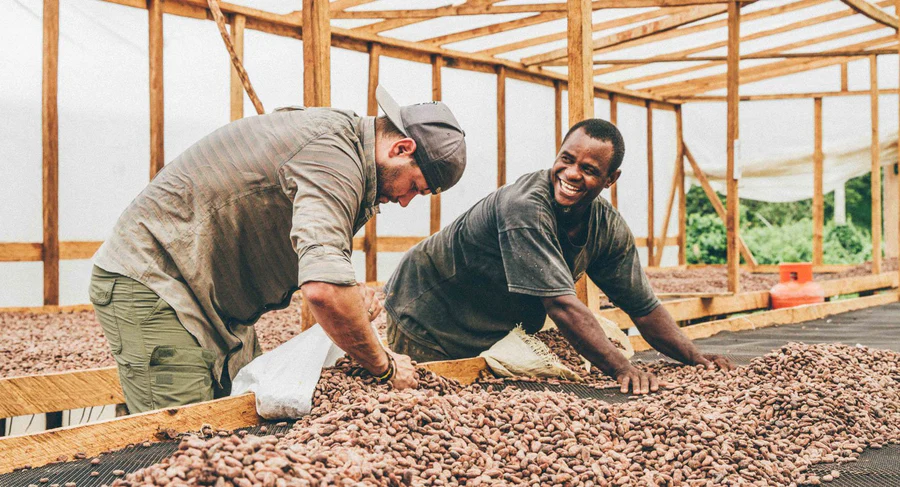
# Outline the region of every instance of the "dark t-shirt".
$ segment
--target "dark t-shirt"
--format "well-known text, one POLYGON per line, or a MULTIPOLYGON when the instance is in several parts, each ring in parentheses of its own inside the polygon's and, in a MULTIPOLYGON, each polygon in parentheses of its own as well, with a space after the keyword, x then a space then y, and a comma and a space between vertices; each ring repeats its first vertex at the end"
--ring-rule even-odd
POLYGON ((632 316, 645 316, 659 304, 642 269, 632 235, 622 217, 606 200, 598 197, 591 206, 586 241, 583 246, 573 245, 558 229, 548 170, 526 174, 513 184, 501 188, 477 203, 444 229, 415 246, 405 256, 385 287, 387 310, 402 331, 414 338, 437 344, 451 357, 459 358, 475 356, 489 348, 520 323, 527 333, 539 332, 547 316, 540 298, 575 294, 574 282, 586 272, 611 301, 632 316))

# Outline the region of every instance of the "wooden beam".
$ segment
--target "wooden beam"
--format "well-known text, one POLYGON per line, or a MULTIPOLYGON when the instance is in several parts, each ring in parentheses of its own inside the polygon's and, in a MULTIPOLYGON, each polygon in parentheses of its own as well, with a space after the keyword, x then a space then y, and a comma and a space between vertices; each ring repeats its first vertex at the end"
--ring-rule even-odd
MULTIPOLYGON (((693 340, 710 337, 724 331, 735 332, 763 328, 773 326, 806 322, 845 312, 893 303, 899 299, 896 290, 888 293, 873 296, 786 308, 715 321, 685 327, 681 329, 687 337, 693 340)), ((635 351, 644 351, 653 349, 641 336, 633 336, 629 338, 635 351)))
MULTIPOLYGON (((377 233, 377 214, 373 214, 370 220, 366 222, 364 239, 362 248, 365 254, 366 264, 365 278, 367 282, 373 281, 377 281, 377 256, 379 251, 377 233)), ((378 107, 375 93, 379 82, 380 66, 380 45, 376 43, 369 43, 369 52, 368 88, 367 105, 367 114, 374 117, 378 117, 378 107)))
POLYGON ((419 41, 421 43, 439 46, 500 33, 557 20, 565 17, 565 12, 546 12, 531 16, 517 19, 510 21, 493 24, 465 31, 453 33, 419 41))
POLYGON ((131 444, 159 441, 158 434, 169 429, 179 432, 195 431, 207 425, 219 430, 231 430, 257 424, 260 420, 256 413, 253 393, 239 396, 223 398, 182 407, 158 410, 85 425, 71 426, 31 435, 15 436, 0 439, 0 474, 29 465, 36 467, 55 462, 60 455, 70 457, 76 452, 81 452, 90 457, 131 444))
POLYGON ((676 155, 675 168, 672 178, 669 194, 667 200, 666 209, 664 213, 664 218, 661 232, 662 238, 658 241, 654 255, 656 260, 650 262, 650 265, 659 267, 661 265, 663 253, 665 248, 668 234, 668 230, 679 181, 678 166, 683 164, 681 155, 676 155))
POLYGON ((58 90, 59 32, 59 0, 43 0, 43 47, 42 70, 42 217, 43 305, 59 305, 59 171, 58 90))
POLYGON ((164 84, 163 69, 163 13, 164 9, 163 0, 147 0, 148 17, 149 77, 150 143, 150 163, 149 174, 151 181, 165 164, 164 140, 164 97, 163 88, 164 84))
POLYGON ((0 378, 0 417, 10 417, 121 403, 125 401, 121 388, 116 367, 107 367, 95 369, 7 378, 0 378))
MULTIPOLYGON (((436 55, 432 57, 432 97, 434 101, 442 101, 442 69, 444 65, 444 61, 442 56, 436 55)), ((433 194, 430 198, 430 233, 434 234, 441 230, 441 194, 433 194)))
MULTIPOLYGON (((874 55, 895 55, 897 50, 887 49, 855 50, 838 49, 833 51, 793 53, 784 52, 744 54, 740 56, 740 60, 798 59, 810 59, 834 57, 853 57, 874 55)), ((643 59, 594 59, 594 65, 644 65, 656 63, 665 63, 704 62, 708 61, 727 62, 727 56, 698 56, 664 55, 643 59)), ((635 82, 629 81, 630 85, 635 82)))
POLYGON ((882 250, 881 246, 882 232, 881 179, 879 128, 879 105, 877 57, 872 55, 869 59, 870 70, 871 110, 871 223, 872 249, 872 274, 881 274, 882 262, 882 250))
POLYGON ((739 210, 738 181, 740 168, 739 153, 737 151, 739 142, 738 89, 739 91, 740 5, 736 2, 728 2, 728 34, 727 107, 727 161, 726 176, 727 192, 726 215, 728 291, 737 294, 740 290, 740 259, 738 241, 740 231, 739 224, 739 210))
MULTIPOLYGON (((692 8, 685 12, 673 15, 661 20, 645 24, 626 31, 620 32, 593 40, 592 47, 594 51, 624 43, 632 40, 646 37, 680 27, 687 24, 708 18, 725 12, 724 8, 718 5, 711 5, 692 8)), ((527 57, 521 60, 525 66, 542 65, 556 60, 565 58, 567 54, 567 47, 541 54, 527 57)), ((587 38, 591 38, 591 34, 586 34, 587 38)))
POLYGON ((676 170, 676 175, 678 182, 678 195, 679 199, 678 218, 678 265, 686 265, 686 222, 687 218, 686 205, 686 200, 687 192, 685 184, 684 151, 682 109, 681 105, 675 106, 676 134, 677 153, 676 170))
POLYGON ((304 73, 304 105, 308 107, 326 107, 331 105, 330 61, 331 33, 329 14, 330 5, 328 0, 302 0, 302 21, 303 43, 304 73))
POLYGON ((562 109, 562 81, 554 81, 554 100, 555 108, 554 106, 555 129, 555 145, 557 153, 560 150, 562 142, 563 136, 562 109))
MULTIPOLYGON (((610 121, 613 125, 617 125, 618 100, 618 96, 613 95, 611 94, 609 98, 610 108, 610 121)), ((614 208, 618 208, 618 187, 616 181, 610 188, 610 202, 614 208)))
POLYGON ((823 171, 822 132, 822 98, 814 98, 814 150, 813 154, 814 174, 814 182, 813 187, 814 191, 812 208, 813 214, 813 265, 823 265, 823 236, 824 214, 823 171))
POLYGON ((497 71, 497 148, 498 152, 497 167, 497 186, 500 187, 506 184, 507 177, 506 128, 506 68, 500 66, 497 71))
MULTIPOLYGON (((871 97, 871 90, 860 90, 843 92, 839 91, 799 93, 778 93, 763 95, 744 95, 740 97, 740 101, 762 101, 792 99, 808 99, 832 97, 861 96, 871 97)), ((726 101, 726 97, 722 96, 710 96, 699 95, 671 99, 682 103, 691 102, 722 102, 726 101)), ((898 94, 898 89, 879 89, 879 95, 894 95, 898 94)))
MULTIPOLYGON (((896 208, 898 224, 897 231, 897 241, 898 247, 896 250, 896 254, 900 260, 900 208, 896 208)), ((897 184, 896 190, 898 195, 897 201, 900 206, 900 174, 896 177, 898 186, 897 184)), ((900 0, 894 0, 894 13, 900 15, 900 0)), ((896 33, 898 44, 898 59, 900 59, 900 28, 898 28, 896 33)), ((898 137, 898 154, 900 154, 900 137, 898 137)), ((900 160, 898 160, 898 169, 900 169, 900 160)), ((900 110, 898 110, 898 116, 900 116, 900 110)), ((897 101, 900 101, 899 97, 897 101)), ((897 273, 900 273, 899 269, 897 273)))
MULTIPOLYGON (((44 261, 43 246, 41 243, 0 243, 0 262, 17 262, 40 261, 44 261)), ((59 243, 58 260, 77 260, 90 259, 103 242, 97 241, 64 241, 59 243)))
POLYGON ((849 91, 849 81, 848 64, 846 61, 840 64, 840 78, 841 92, 845 92, 849 91))
MULTIPOLYGON (((684 153, 688 160, 692 168, 694 175, 700 184, 720 219, 725 223, 727 218, 726 209, 722 204, 717 194, 714 190, 686 144, 683 144, 684 153)), ((740 235, 737 236, 741 254, 747 262, 750 267, 754 267, 758 264, 752 254, 740 235)))
POLYGON ((867 0, 840 0, 855 11, 883 25, 897 29, 898 27, 898 19, 895 15, 891 15, 874 5, 867 0))
MULTIPOLYGON (((690 9, 686 7, 685 8, 669 9, 662 8, 638 14, 600 22, 592 24, 592 32, 600 32, 618 28, 624 26, 682 12, 690 9)), ((567 38, 567 32, 557 32, 545 35, 520 39, 513 42, 492 47, 479 51, 479 54, 494 56, 504 53, 558 41, 563 40, 567 38)), ((566 15, 563 13, 556 18, 562 18, 566 15)), ((541 15, 557 15, 556 14, 543 14, 541 15)))
POLYGON ((335 0, 330 3, 330 8, 332 12, 336 12, 346 10, 346 9, 363 5, 375 2, 376 0, 335 0))
MULTIPOLYGON (((379 252, 405 252, 426 238, 419 236, 384 236, 377 238, 377 247, 379 252)), ((355 237, 353 240, 353 248, 362 248, 364 237, 355 237)))
MULTIPOLYGON (((233 65, 231 69, 230 88, 230 115, 232 121, 241 119, 244 115, 244 89, 240 78, 236 68, 233 65)), ((231 19, 231 34, 234 50, 239 59, 243 62, 244 52, 244 30, 246 23, 246 16, 239 14, 234 14, 231 19)))
MULTIPOLYGON (((648 221, 647 228, 647 234, 648 242, 654 242, 655 230, 655 218, 654 177, 653 140, 653 109, 648 101, 646 110, 647 164, 647 204, 648 202, 647 217, 648 221)), ((655 249, 653 245, 648 245, 647 249, 648 265, 653 265, 655 261, 655 249)), ((667 235, 664 227, 662 231, 663 236, 667 235)))
MULTIPOLYGON (((566 53, 568 60, 568 111, 569 125, 571 126, 583 120, 593 117, 594 99, 594 93, 591 66, 591 52, 590 48, 592 8, 589 0, 567 0, 567 33, 568 45, 566 53)), ((583 276, 575 284, 577 296, 585 305, 589 305, 587 278, 583 276)))

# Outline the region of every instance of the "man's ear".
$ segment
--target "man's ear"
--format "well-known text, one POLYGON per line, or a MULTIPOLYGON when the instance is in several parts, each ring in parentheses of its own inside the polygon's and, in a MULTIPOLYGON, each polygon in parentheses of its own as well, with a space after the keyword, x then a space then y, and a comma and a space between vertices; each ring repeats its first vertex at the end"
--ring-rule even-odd
POLYGON ((618 180, 621 174, 621 170, 617 169, 609 178, 606 184, 604 189, 609 188, 618 180))
POLYGON ((417 146, 415 141, 411 138, 403 138, 392 143, 388 156, 393 157, 405 155, 411 156, 415 151, 417 146))

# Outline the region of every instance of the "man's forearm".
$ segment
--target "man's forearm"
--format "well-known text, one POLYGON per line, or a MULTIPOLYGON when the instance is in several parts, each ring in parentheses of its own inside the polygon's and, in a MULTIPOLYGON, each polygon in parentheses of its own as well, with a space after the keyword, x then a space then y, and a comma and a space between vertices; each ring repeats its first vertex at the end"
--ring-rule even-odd
POLYGON ((545 307, 552 320, 556 323, 559 330, 580 355, 586 358, 594 365, 604 371, 607 375, 614 376, 619 371, 629 366, 629 362, 618 350, 606 336, 598 322, 589 309, 572 295, 570 299, 545 300, 545 307))
POLYGON ((353 286, 342 286, 318 282, 305 283, 301 290, 304 298, 308 303, 315 317, 326 333, 338 346, 373 374, 379 374, 389 369, 389 360, 386 353, 369 323, 359 291, 353 286))
POLYGON ((698 350, 691 340, 682 331, 664 306, 660 305, 644 317, 631 317, 640 331, 643 338, 656 350, 667 356, 683 363, 693 365, 700 354, 698 350))

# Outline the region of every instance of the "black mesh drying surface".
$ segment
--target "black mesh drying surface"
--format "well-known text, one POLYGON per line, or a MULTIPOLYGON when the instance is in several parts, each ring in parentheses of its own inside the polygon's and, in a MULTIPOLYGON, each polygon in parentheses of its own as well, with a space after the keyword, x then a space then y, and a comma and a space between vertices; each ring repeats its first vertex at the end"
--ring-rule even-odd
MULTIPOLYGON (((152 443, 147 447, 136 445, 100 455, 100 464, 91 464, 91 458, 55 463, 38 468, 20 470, 6 474, 0 475, 0 487, 26 487, 32 484, 45 487, 55 484, 62 486, 69 482, 75 482, 77 487, 98 487, 104 485, 111 485, 116 478, 123 478, 112 473, 117 470, 130 473, 159 462, 168 457, 177 450, 179 439, 152 443), (91 472, 98 472, 98 476, 91 476, 91 472), (48 479, 47 483, 41 483, 40 479, 48 479)), ((253 434, 260 434, 260 427, 266 426, 268 434, 287 433, 294 422, 288 422, 286 426, 276 426, 277 423, 267 423, 244 429, 253 434)))
POLYGON ((572 394, 583 399, 596 399, 605 401, 611 403, 619 403, 628 401, 632 396, 627 394, 623 394, 616 388, 596 388, 575 383, 563 383, 555 384, 540 382, 508 380, 501 383, 492 383, 493 389, 499 391, 511 386, 520 389, 534 391, 549 391, 572 394))

